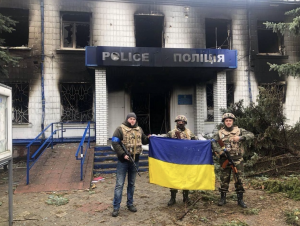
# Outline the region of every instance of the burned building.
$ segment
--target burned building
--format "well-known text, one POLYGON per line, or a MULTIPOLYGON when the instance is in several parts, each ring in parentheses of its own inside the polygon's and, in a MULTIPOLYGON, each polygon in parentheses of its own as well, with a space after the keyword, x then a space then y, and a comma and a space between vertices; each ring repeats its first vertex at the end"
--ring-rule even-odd
POLYGON ((100 0, 1 0, 0 5, 0 13, 18 21, 15 32, 0 35, 7 41, 1 48, 15 56, 21 56, 18 66, 8 67, 9 77, 0 77, 0 82, 13 88, 13 139, 32 139, 46 126, 54 122, 79 122, 96 121, 96 144, 106 145, 114 130, 124 119, 128 112, 134 111, 138 116, 138 122, 146 133, 164 134, 174 126, 173 121, 177 114, 187 115, 189 128, 197 134, 212 132, 216 124, 221 121, 220 108, 225 108, 232 103, 243 99, 246 105, 256 100, 259 86, 278 81, 284 93, 284 110, 290 124, 294 124, 299 120, 300 106, 296 100, 300 97, 299 80, 291 77, 279 77, 277 73, 270 71, 267 63, 293 63, 299 61, 299 38, 292 35, 280 35, 266 28, 263 22, 268 21, 280 22, 290 20, 283 13, 299 6, 297 1, 245 0, 212 1, 204 0, 173 1, 123 0, 108 1, 100 0))

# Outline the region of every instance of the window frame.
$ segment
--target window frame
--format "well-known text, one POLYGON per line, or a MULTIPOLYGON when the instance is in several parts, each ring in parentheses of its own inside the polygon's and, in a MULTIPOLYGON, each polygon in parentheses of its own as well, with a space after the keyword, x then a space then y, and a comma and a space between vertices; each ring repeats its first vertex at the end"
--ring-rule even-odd
POLYGON ((76 25, 79 24, 87 24, 89 27, 89 46, 91 46, 92 40, 92 14, 88 12, 61 12, 60 18, 61 26, 61 32, 60 37, 61 35, 60 44, 60 49, 69 50, 83 50, 86 48, 76 48, 76 25), (67 23, 74 25, 73 26, 73 32, 72 43, 72 47, 64 47, 64 24, 67 23), (63 20, 63 16, 66 15, 83 15, 85 14, 89 16, 89 22, 79 21, 81 20, 75 21, 63 20))
MULTIPOLYGON (((276 32, 273 32, 272 28, 266 28, 266 25, 264 25, 265 21, 259 20, 257 20, 257 31, 256 29, 257 37, 257 51, 258 55, 270 55, 283 56, 285 55, 284 44, 284 35, 279 32, 275 33, 276 32), (277 40, 278 50, 277 52, 260 52, 259 45, 260 42, 258 41, 260 40, 259 35, 259 31, 268 31, 272 32, 277 36, 277 40)), ((271 22, 278 23, 281 21, 268 21, 271 22)))
MULTIPOLYGON (((7 15, 6 13, 0 12, 3 16, 10 17, 10 19, 11 19, 17 22, 15 26, 11 26, 16 30, 11 33, 8 35, 18 35, 21 31, 23 34, 24 30, 20 31, 20 24, 25 23, 26 23, 27 27, 26 28, 26 43, 25 45, 25 41, 23 45, 13 45, 9 46, 4 44, 3 46, 0 46, 2 50, 3 48, 8 49, 28 49, 30 38, 29 39, 30 33, 30 28, 29 30, 30 20, 30 10, 28 9, 18 8, 14 8, 0 7, 1 10, 7 9, 10 10, 14 10, 19 11, 20 14, 23 14, 21 15, 7 15), (17 19, 20 18, 25 17, 26 15, 27 20, 26 22, 22 20, 22 21, 17 19), (17 32, 17 34, 14 34, 13 32, 17 32), (21 11, 24 13, 20 13, 21 11)), ((2 38, 6 41, 8 39, 1 37, 2 38)), ((19 36, 18 39, 20 38, 19 36)))

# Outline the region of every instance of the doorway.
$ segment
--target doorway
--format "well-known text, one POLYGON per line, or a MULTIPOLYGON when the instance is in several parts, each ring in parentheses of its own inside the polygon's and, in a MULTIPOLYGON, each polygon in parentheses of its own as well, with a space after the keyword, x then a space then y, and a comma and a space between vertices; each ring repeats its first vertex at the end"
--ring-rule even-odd
POLYGON ((163 91, 157 91, 147 92, 139 90, 139 91, 132 92, 131 97, 131 105, 133 111, 137 116, 137 120, 139 125, 143 130, 146 135, 151 134, 166 134, 170 130, 169 121, 169 92, 163 91))

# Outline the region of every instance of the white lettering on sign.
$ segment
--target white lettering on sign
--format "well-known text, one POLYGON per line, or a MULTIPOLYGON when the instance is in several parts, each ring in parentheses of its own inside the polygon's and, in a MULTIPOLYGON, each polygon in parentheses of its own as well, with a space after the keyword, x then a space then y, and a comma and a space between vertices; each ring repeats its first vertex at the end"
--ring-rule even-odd
POLYGON ((210 64, 217 63, 225 63, 225 55, 223 54, 186 54, 174 53, 174 62, 199 62, 212 63, 210 64))
POLYGON ((116 61, 138 61, 149 62, 149 53, 136 53, 128 52, 130 53, 120 52, 111 52, 113 53, 107 52, 102 52, 102 57, 103 61, 104 61, 110 58, 111 60, 116 61))

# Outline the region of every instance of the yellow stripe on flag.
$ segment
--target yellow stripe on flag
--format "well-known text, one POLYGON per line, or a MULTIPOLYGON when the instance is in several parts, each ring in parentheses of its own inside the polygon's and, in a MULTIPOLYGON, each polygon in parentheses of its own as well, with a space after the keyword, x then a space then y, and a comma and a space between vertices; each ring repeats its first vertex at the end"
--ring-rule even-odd
POLYGON ((201 165, 187 165, 170 163, 155 159, 156 158, 149 157, 149 169, 150 183, 156 184, 165 187, 177 189, 188 190, 215 190, 215 178, 214 165, 207 165, 209 164, 201 165))

